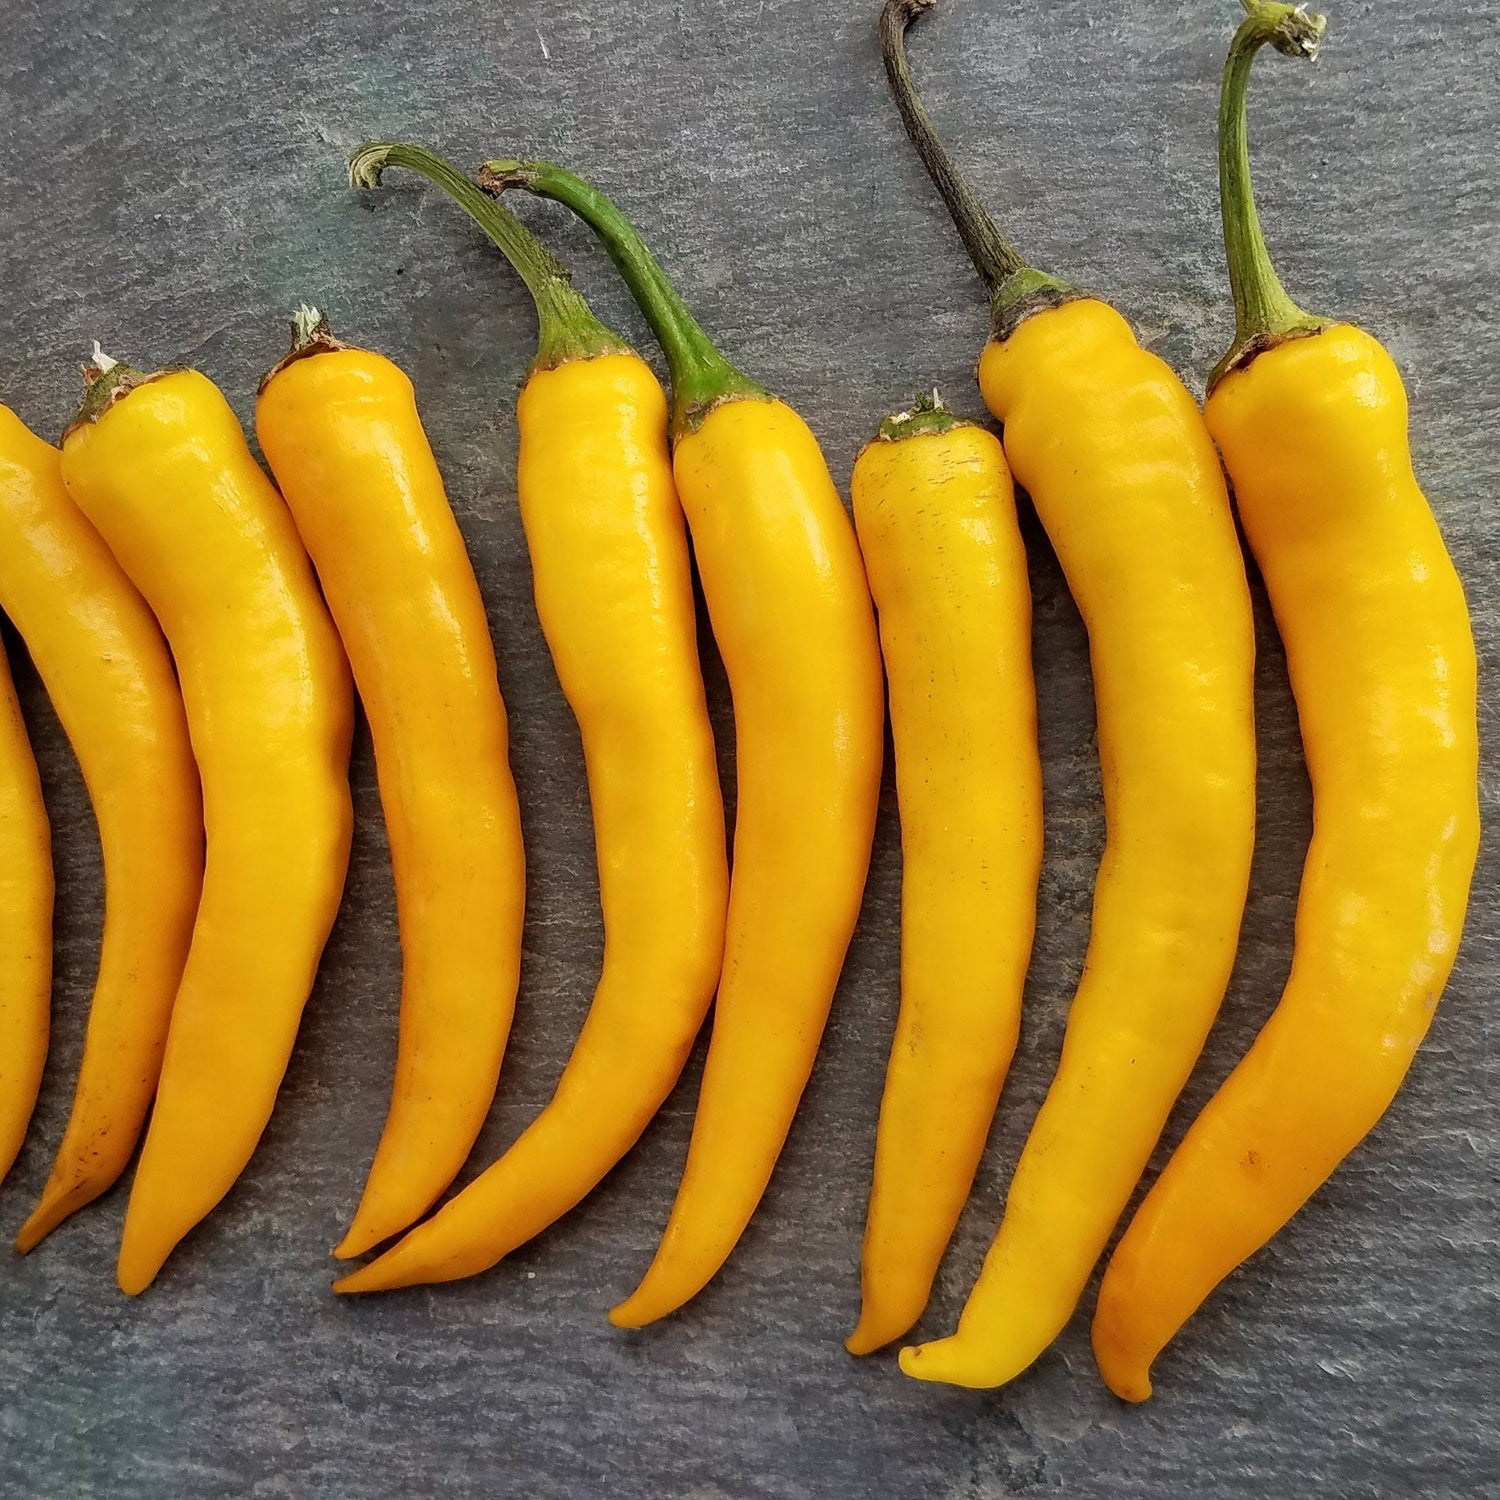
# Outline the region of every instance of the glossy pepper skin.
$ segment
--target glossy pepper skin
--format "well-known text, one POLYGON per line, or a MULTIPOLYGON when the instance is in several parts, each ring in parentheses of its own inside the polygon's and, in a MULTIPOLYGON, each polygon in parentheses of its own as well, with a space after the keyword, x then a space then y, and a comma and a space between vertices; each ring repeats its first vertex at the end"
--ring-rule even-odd
MULTIPOLYGON (((1093 1324, 1094 1349, 1107 1384, 1126 1400, 1150 1396, 1150 1363, 1220 1280, 1274 1236, 1382 1116, 1405 1076, 1454 964, 1478 846, 1476 658, 1463 591, 1410 462, 1407 400, 1398 370, 1377 340, 1347 324, 1319 325, 1286 301, 1286 319, 1247 320, 1243 288, 1237 284, 1242 339, 1206 405, 1208 421, 1232 479, 1246 537, 1264 577, 1286 653, 1314 795, 1314 831, 1303 875, 1290 976, 1279 1004, 1245 1057, 1200 1114, 1135 1214, 1106 1271, 1093 1324)), ((1307 56, 1321 34, 1321 21, 1284 6, 1257 5, 1241 40, 1273 40, 1307 56)), ((1249 204, 1254 245, 1230 257, 1237 281, 1271 274, 1249 204)), ((1236 48, 1246 71, 1255 47, 1236 48)), ((1248 205, 1248 167, 1237 183, 1248 205)), ((1237 97, 1242 142, 1244 78, 1237 97)))
POLYGON ((578 1203, 632 1146, 676 1082, 711 1002, 722 959, 728 883, 725 830, 713 740, 699 667, 690 557, 668 456, 665 396, 649 366, 597 321, 557 264, 520 223, 442 160, 414 147, 379 143, 354 154, 350 178, 373 187, 387 164, 418 170, 456 199, 512 261, 537 300, 541 345, 516 407, 520 435, 517 492, 532 565, 538 614, 561 684, 581 730, 593 815, 605 933, 604 963, 589 1015, 551 1101, 499 1160, 392 1249, 335 1284, 340 1292, 362 1292, 466 1276, 490 1267, 578 1203))
POLYGON ((610 1314, 617 1327, 640 1327, 670 1313, 701 1290, 726 1261, 764 1193, 812 1068, 861 900, 872 840, 882 753, 882 680, 874 622, 855 537, 815 439, 803 420, 784 403, 750 398, 724 402, 675 447, 674 465, 715 634, 735 704, 737 805, 728 929, 711 1041, 684 1175, 657 1254, 636 1292, 610 1314))
POLYGON ((855 461, 851 489, 857 531, 877 612, 888 685, 903 846, 901 1008, 887 1071, 863 1253, 863 1310, 847 1345, 852 1353, 867 1353, 906 1332, 925 1308, 936 1270, 970 1190, 1017 1039, 1023 988, 1033 938, 1043 838, 1041 771, 1037 746, 1029 579, 1009 468, 997 437, 941 409, 919 409, 888 421, 855 461))
POLYGON ((339 345, 315 320, 300 313, 293 353, 263 384, 257 405, 257 436, 317 573, 346 650, 371 731, 395 881, 403 957, 400 1039, 390 1111, 357 1213, 335 1255, 354 1257, 408 1226, 431 1206, 461 1168, 491 1106, 514 1011, 520 971, 525 874, 519 807, 509 764, 507 725, 484 602, 419 416, 410 379, 383 355, 339 345))
POLYGON ((32 434, 9 409, 0 406, 0 605, 20 632, 77 757, 98 824, 105 880, 105 916, 98 971, 72 1110, 41 1200, 17 1236, 17 1249, 27 1252, 66 1217, 106 1191, 127 1167, 149 1110, 201 891, 204 832, 199 783, 182 699, 168 647, 152 612, 63 485, 59 450, 32 434))
POLYGON ((861 901, 873 834, 882 753, 883 697, 878 641, 858 543, 815 438, 801 417, 735 370, 711 344, 631 225, 593 187, 552 164, 497 161, 483 167, 480 181, 496 192, 515 186, 559 199, 581 215, 604 243, 664 347, 673 378, 673 467, 715 635, 730 683, 736 718, 737 807, 726 941, 711 1041, 684 1175, 656 1257, 636 1291, 609 1315, 618 1327, 640 1327, 672 1312, 700 1291, 728 1258, 764 1193, 812 1068, 861 901))
POLYGON ((203 894, 171 1022, 156 1103, 133 1184, 118 1265, 121 1290, 137 1294, 149 1284, 180 1239, 219 1202, 243 1169, 268 1121, 322 950, 339 904, 347 864, 352 818, 347 772, 352 723, 350 671, 290 514, 251 455, 234 413, 207 377, 188 369, 146 377, 117 366, 101 378, 63 444, 63 480, 157 615, 176 660, 203 791, 207 844, 203 894))
POLYGON ((36 766, 4 652, 0 648, 0 1183, 4 1180, 22 1147, 40 1086, 49 1040, 54 886, 49 827, 36 766))
POLYGON ((1107 840, 1096 881, 1091 936, 1056 1072, 1013 1174, 999 1230, 953 1337, 902 1352, 901 1368, 910 1375, 980 1388, 1002 1384, 1025 1370, 1065 1327, 1204 1044, 1230 976, 1248 883, 1254 832, 1253 628, 1244 566, 1217 457, 1197 405, 1168 365, 1140 346, 1120 313, 1033 270, 1007 245, 954 168, 910 86, 899 41, 907 18, 925 5, 889 0, 883 27, 888 70, 910 134, 941 189, 994 299, 995 331, 980 359, 979 382, 986 404, 1003 426, 1005 453, 1017 481, 1031 496, 1089 632, 1107 840))

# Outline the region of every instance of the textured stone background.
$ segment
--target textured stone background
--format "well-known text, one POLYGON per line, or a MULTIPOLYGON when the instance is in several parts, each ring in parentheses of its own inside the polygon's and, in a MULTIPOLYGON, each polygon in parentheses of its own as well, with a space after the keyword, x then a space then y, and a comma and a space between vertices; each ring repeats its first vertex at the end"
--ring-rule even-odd
MULTIPOLYGON (((854 1496, 1438 1496, 1495 1493, 1496 1439, 1496 840, 1486 839, 1466 945, 1430 1039, 1391 1114, 1304 1215, 1215 1298, 1158 1366, 1158 1399, 1129 1410, 1101 1389, 1088 1351, 1086 1311, 1027 1377, 988 1397, 906 1382, 887 1355, 855 1364, 839 1346, 856 1312, 857 1258, 879 1088, 896 1005, 898 842, 889 784, 866 908, 819 1066, 772 1190, 728 1269, 686 1313, 639 1337, 611 1331, 601 1314, 647 1264, 684 1153, 701 1056, 634 1156, 583 1208, 491 1276, 350 1304, 329 1296, 327 1249, 347 1221, 383 1115, 394 1042, 398 955, 388 868, 367 742, 353 764, 360 823, 347 898, 273 1123, 242 1183, 139 1302, 124 1301, 111 1277, 124 1194, 116 1192, 28 1258, 0 1264, 0 1492, 8 1497, 213 1495, 854 1496)), ((527 3, 9 0, 0 9, 0 394, 44 434, 61 430, 90 338, 139 363, 193 361, 222 384, 244 418, 297 299, 322 301, 346 336, 386 351, 410 370, 490 607, 514 729, 532 872, 524 988, 500 1097, 474 1161, 488 1162, 546 1099, 588 1003, 601 945, 579 745, 537 630, 513 492, 513 398, 534 331, 520 286, 456 211, 410 182, 361 199, 343 188, 344 155, 367 136, 414 136, 470 164, 501 149, 562 157, 619 193, 730 354, 809 415, 841 480, 880 415, 936 381, 966 411, 986 311, 959 247, 903 139, 877 67, 873 0, 531 0, 527 3)), ((1410 381, 1416 459, 1471 594, 1486 685, 1485 739, 1497 732, 1497 282, 1494 146, 1500 135, 1500 3, 1361 4, 1339 4, 1321 66, 1263 60, 1253 116, 1264 211, 1286 281, 1309 306, 1355 318, 1389 342, 1410 381)), ((1215 86, 1234 4, 952 1, 914 37, 915 68, 985 195, 1036 259, 1110 295, 1195 386, 1229 336, 1211 160, 1215 86)), ((1084 634, 1042 535, 1029 515, 1049 823, 1041 921, 1023 1041, 982 1175, 923 1327, 949 1330, 992 1231, 1011 1164, 1049 1076, 1082 953, 1102 831, 1084 634)), ((1284 978, 1310 807, 1281 654, 1259 591, 1262 829, 1240 963, 1217 1031, 1167 1135, 1171 1141, 1247 1044, 1284 978)), ((29 667, 8 635, 55 819, 59 889, 55 1052, 28 1147, 0 1199, 7 1238, 40 1188, 66 1112, 96 952, 101 886, 93 827, 75 767, 29 667)), ((647 338, 606 261, 560 208, 528 207, 608 319, 647 338)), ((731 739, 724 683, 714 674, 722 744, 731 739)), ((1485 809, 1495 819, 1496 763, 1486 759, 1485 809)))

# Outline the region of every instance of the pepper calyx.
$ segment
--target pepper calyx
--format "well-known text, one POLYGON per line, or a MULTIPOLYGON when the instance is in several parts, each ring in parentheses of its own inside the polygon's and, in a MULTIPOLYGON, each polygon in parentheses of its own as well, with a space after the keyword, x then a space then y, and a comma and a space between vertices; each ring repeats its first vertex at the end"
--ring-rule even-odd
POLYGON ((334 336, 328 316, 316 307, 304 302, 291 315, 291 343, 287 353, 268 371, 259 383, 257 394, 262 393, 276 376, 292 364, 313 355, 350 350, 352 346, 334 336))
POLYGON ((875 442, 898 442, 920 435, 940 435, 961 426, 973 425, 969 420, 954 413, 943 401, 936 387, 932 391, 919 396, 909 409, 889 415, 880 422, 875 442))
POLYGON ((64 440, 76 429, 96 423, 115 405, 134 390, 177 371, 171 367, 149 372, 145 372, 107 356, 96 339, 90 360, 79 368, 86 390, 76 413, 61 435, 64 440))
POLYGON ((996 341, 1002 342, 1009 338, 1024 321, 1037 313, 1061 306, 1069 302, 1088 298, 1089 294, 1047 273, 1028 266, 1007 277, 994 292, 991 304, 991 334, 996 341))
POLYGON ((1305 324, 1273 332, 1260 332, 1242 342, 1238 341, 1216 364, 1211 371, 1206 386, 1206 395, 1211 394, 1226 377, 1238 370, 1245 368, 1261 355, 1288 342, 1317 335, 1336 325, 1336 320, 1310 316, 1305 324))

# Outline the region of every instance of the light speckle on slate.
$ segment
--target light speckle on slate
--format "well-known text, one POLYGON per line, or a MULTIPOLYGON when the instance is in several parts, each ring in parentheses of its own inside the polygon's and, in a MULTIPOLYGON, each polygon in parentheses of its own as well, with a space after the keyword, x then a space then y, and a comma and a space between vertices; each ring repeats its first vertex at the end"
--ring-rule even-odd
MULTIPOLYGON (((905 1382, 887 1355, 856 1364, 839 1346, 856 1313, 858 1249, 882 1070, 896 1003, 898 844, 889 779, 868 898, 820 1064, 765 1205, 722 1277, 682 1315, 639 1337, 614 1332, 601 1315, 648 1263, 685 1148, 701 1056, 635 1154, 588 1204, 492 1275, 447 1288, 344 1303, 328 1294, 328 1249, 348 1220, 383 1117, 394 1043, 399 951, 367 737, 353 764, 360 820, 349 892, 272 1126, 238 1188, 136 1303, 112 1286, 122 1191, 70 1223, 30 1258, 0 1263, 0 1494, 30 1496, 525 1494, 537 1497, 1103 1497, 1476 1495, 1500 1470, 1496 1429, 1496 840, 1486 838, 1465 948, 1429 1040, 1391 1114, 1302 1217, 1215 1296, 1159 1365, 1157 1399, 1129 1410, 1103 1392, 1087 1349, 1087 1308, 1027 1377, 988 1397, 905 1382)), ((546 1099, 586 1008, 601 946, 578 741, 537 630, 513 492, 513 398, 534 333, 519 284, 457 213, 407 178, 364 198, 342 188, 344 154, 365 137, 412 136, 471 164, 500 151, 561 157, 619 194, 730 355, 808 414, 841 481, 880 416, 933 384, 970 413, 985 308, 958 244, 902 137, 877 64, 873 0, 341 4, 9 0, 0 10, 0 396, 49 436, 68 418, 90 339, 135 362, 197 362, 249 419, 256 378, 282 351, 287 310, 305 298, 410 370, 488 601, 512 720, 532 875, 525 983, 500 1097, 474 1162, 488 1162, 546 1099)), ((1252 127, 1264 215, 1286 283, 1306 306, 1354 318, 1387 340, 1411 383, 1415 459, 1471 594, 1493 747, 1500 654, 1495 140, 1500 137, 1500 3, 1330 3, 1331 36, 1316 69, 1267 56, 1258 69, 1252 127)), ((1230 335, 1213 185, 1213 102, 1235 4, 950 1, 913 36, 914 65, 935 114, 1016 238, 1039 262, 1112 297, 1196 388, 1230 335)), ((1092 873, 1102 840, 1085 637, 1038 526, 1028 517, 1048 807, 1047 860, 1024 1038, 985 1164, 923 1329, 950 1330, 992 1230, 1011 1163, 1046 1084, 1086 939, 1092 873)), ((1281 653, 1258 587, 1262 824, 1240 961, 1221 1022, 1167 1135, 1174 1141, 1272 1006, 1285 973, 1310 807, 1281 653)), ((56 1045, 30 1143, 0 1202, 7 1238, 39 1190, 65 1117, 97 947, 101 895, 95 837, 79 777, 32 672, 7 631, 55 822, 59 880, 56 1045)), ((560 208, 523 203, 611 322, 647 339, 604 257, 560 208)), ((722 673, 709 678, 723 746, 731 732, 722 673)), ((1496 761, 1486 756, 1484 810, 1496 820, 1496 761)))

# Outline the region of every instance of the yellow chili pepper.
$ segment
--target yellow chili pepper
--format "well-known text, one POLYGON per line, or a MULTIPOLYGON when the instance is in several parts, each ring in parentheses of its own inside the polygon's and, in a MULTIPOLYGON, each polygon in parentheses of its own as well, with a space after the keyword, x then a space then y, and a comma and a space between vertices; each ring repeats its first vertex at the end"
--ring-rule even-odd
POLYGON ((509 764, 507 723, 484 603, 417 411, 411 381, 389 359, 339 343, 315 310, 303 307, 295 317, 293 350, 263 381, 256 411, 256 435, 313 563, 348 655, 371 732, 395 879, 403 958, 400 1039, 389 1114, 355 1218, 334 1255, 353 1257, 406 1228, 432 1205, 463 1165, 492 1103, 513 1015, 520 969, 526 874, 519 809, 509 764))
POLYGON ((1029 1366, 1065 1326, 1204 1043, 1229 979, 1248 882, 1254 828, 1253 631, 1245 573, 1218 460, 1197 406, 1171 369, 1139 345, 1119 312, 1028 266, 1001 235, 956 169, 914 92, 902 52, 903 28, 932 0, 887 0, 881 27, 888 74, 909 133, 945 200, 993 301, 994 332, 981 357, 978 380, 987 406, 1004 425, 1004 448, 1016 478, 1032 497, 1089 631, 1108 839, 1096 882, 1092 931, 1056 1074, 1015 1169, 999 1231, 954 1337, 903 1351, 900 1367, 911 1376, 973 1386, 1001 1385, 1029 1366))
POLYGON ((634 229, 602 194, 568 172, 547 163, 498 161, 484 167, 480 181, 494 192, 517 186, 567 203, 603 241, 665 349, 672 377, 673 468, 735 708, 738 794, 726 945, 711 1042, 684 1176, 657 1255, 636 1292, 609 1314, 618 1327, 639 1327, 673 1311, 701 1290, 727 1259, 763 1195, 812 1067, 861 900, 873 834, 882 750, 883 698, 878 641, 857 541, 814 436, 800 416, 731 367, 699 327, 634 229))
POLYGON ((0 647, 0 1183, 5 1179, 22 1146, 39 1091, 49 1041, 52 950, 53 875, 49 824, 42 799, 40 782, 3 647, 0 647))
POLYGON ((105 917, 98 972, 70 1118, 41 1199, 17 1236, 16 1249, 28 1252, 61 1221, 105 1191, 124 1172, 137 1143, 156 1085, 172 1007, 181 978, 201 889, 204 835, 201 799, 183 703, 169 651, 153 614, 97 532, 66 493, 58 450, 31 433, 12 412, 0 405, 0 605, 21 633, 77 757, 98 823, 105 878, 105 917))
POLYGON ((1398 371, 1383 347, 1357 328, 1312 317, 1290 301, 1271 267, 1254 209, 1246 144, 1245 97, 1253 57, 1265 42, 1292 56, 1314 56, 1324 21, 1289 5, 1252 0, 1229 53, 1220 110, 1221 197, 1238 328, 1234 347, 1214 374, 1206 415, 1230 473, 1247 537, 1263 574, 1286 649, 1314 797, 1314 832, 1303 876, 1291 973, 1280 1003, 1245 1057, 1204 1109, 1137 1211, 1106 1272, 1093 1325, 1094 1351, 1107 1384, 1126 1400, 1150 1396, 1150 1363, 1221 1279, 1273 1237, 1380 1118, 1398 1089, 1432 1017, 1456 956, 1478 845, 1476 660, 1463 591, 1410 462, 1407 400, 1398 371))
POLYGON ((1024 981, 1033 937, 1042 846, 1042 796, 1031 651, 1031 603, 1025 550, 1018 530, 1011 475, 996 437, 946 410, 935 399, 886 422, 855 463, 851 485, 855 521, 878 617, 889 690, 903 846, 901 1008, 886 1077, 863 1257, 863 1311, 846 1347, 867 1354, 908 1330, 925 1307, 937 1267, 968 1195, 1017 1039, 1024 981))
POLYGON ((133 1185, 117 1270, 121 1289, 134 1295, 148 1286, 175 1245, 227 1192, 249 1159, 269 1117, 341 893, 353 820, 346 772, 352 727, 352 692, 346 660, 291 517, 252 456, 233 412, 212 382, 190 369, 146 375, 114 363, 94 384, 62 447, 63 480, 159 618, 176 662, 203 788, 207 847, 203 894, 169 1031, 157 1099, 133 1185))
POLYGON ((523 226, 454 168, 419 147, 385 143, 361 148, 351 161, 351 181, 372 188, 387 164, 416 170, 454 198, 509 258, 536 299, 540 344, 517 405, 520 439, 517 491, 532 564, 538 614, 566 696, 580 725, 592 804, 605 932, 604 964, 589 1016, 550 1103, 510 1148, 473 1183, 384 1255, 335 1284, 340 1292, 362 1292, 466 1276, 490 1267, 579 1202, 634 1144, 679 1077, 713 996, 722 960, 728 880, 723 809, 699 663, 690 557, 667 452, 665 395, 648 365, 596 319, 557 263, 523 226))

